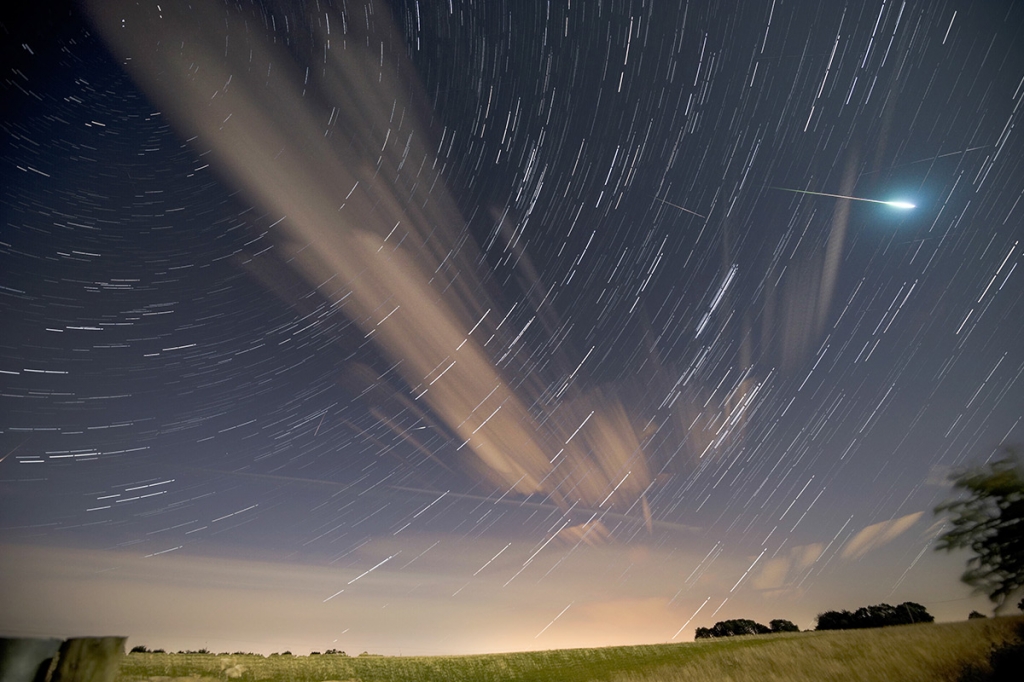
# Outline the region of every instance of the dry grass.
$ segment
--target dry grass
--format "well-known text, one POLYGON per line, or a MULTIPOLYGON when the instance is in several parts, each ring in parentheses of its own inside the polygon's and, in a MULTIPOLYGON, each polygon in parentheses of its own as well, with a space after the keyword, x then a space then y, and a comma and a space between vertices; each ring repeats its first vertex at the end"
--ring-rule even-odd
POLYGON ((778 680, 790 682, 849 681, 954 682, 968 663, 985 668, 992 647, 1014 640, 1017 626, 1024 622, 1022 618, 999 618, 954 623, 913 625, 864 630, 801 633, 797 635, 773 638, 763 646, 729 649, 685 663, 629 672, 612 677, 613 682, 668 682, 672 681, 703 682, 736 682, 778 680))
POLYGON ((187 654, 130 654, 124 659, 117 682, 228 681, 316 682, 355 680, 362 682, 457 682, 512 680, 544 682, 651 682, 690 681, 703 682, 860 680, 955 681, 966 664, 984 666, 992 646, 1013 640, 1024 618, 1017 617, 836 632, 816 632, 740 637, 691 643, 468 656, 431 657, 259 656, 227 656, 187 654))

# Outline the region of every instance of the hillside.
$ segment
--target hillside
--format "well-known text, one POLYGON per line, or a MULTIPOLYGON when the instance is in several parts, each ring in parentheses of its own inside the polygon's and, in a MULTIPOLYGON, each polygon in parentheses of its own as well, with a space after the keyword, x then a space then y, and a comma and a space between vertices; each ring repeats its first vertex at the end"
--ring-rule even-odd
POLYGON ((1024 618, 1014 617, 860 630, 762 635, 674 644, 445 657, 352 657, 335 655, 281 656, 132 653, 125 657, 117 682, 211 682, 215 680, 322 682, 329 680, 454 682, 516 680, 535 682, 586 682, 590 681, 629 682, 788 680, 793 682, 827 680, 899 680, 928 682, 956 680, 966 664, 985 665, 992 646, 1013 640, 1024 618))

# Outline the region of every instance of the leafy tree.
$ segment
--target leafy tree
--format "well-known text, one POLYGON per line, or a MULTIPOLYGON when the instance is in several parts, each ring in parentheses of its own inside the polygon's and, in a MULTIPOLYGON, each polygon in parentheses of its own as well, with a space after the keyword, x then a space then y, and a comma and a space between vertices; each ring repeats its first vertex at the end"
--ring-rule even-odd
POLYGON ((718 637, 727 637, 744 635, 765 634, 772 632, 768 627, 749 619, 732 619, 718 622, 711 628, 697 628, 695 635, 695 639, 718 637))
POLYGON ((896 622, 888 624, 903 624, 926 623, 934 622, 934 617, 928 612, 924 606, 913 602, 904 602, 897 607, 896 622))
POLYGON ((790 621, 783 619, 772 619, 769 624, 770 630, 772 633, 791 632, 799 632, 799 627, 790 621))
POLYGON ((955 549, 968 548, 975 554, 967 560, 967 568, 961 579, 976 590, 985 594, 995 603, 997 612, 1004 606, 1007 598, 1016 591, 1024 587, 1024 475, 1015 452, 1007 448, 1003 457, 982 467, 965 471, 951 477, 955 489, 961 492, 961 497, 943 503, 935 508, 935 514, 948 513, 952 527, 940 537, 937 549, 950 551, 955 549))
POLYGON ((828 611, 817 615, 817 621, 816 630, 834 630, 851 629, 855 627, 853 618, 853 614, 850 611, 845 610, 841 611, 828 611))
POLYGON ((695 632, 695 639, 727 637, 746 635, 755 635, 785 632, 799 632, 799 628, 790 621, 782 619, 775 619, 770 622, 770 628, 750 619, 732 619, 718 622, 712 628, 698 627, 695 632))
POLYGON ((892 624, 899 620, 899 616, 895 607, 886 603, 860 608, 854 612, 853 617, 857 627, 864 628, 870 628, 881 627, 892 624))
POLYGON ((973 609, 968 615, 968 619, 983 619, 987 618, 987 616, 973 609))
POLYGON ((717 636, 722 637, 746 635, 751 634, 766 634, 770 632, 769 628, 761 624, 749 619, 733 619, 716 623, 712 630, 717 636))

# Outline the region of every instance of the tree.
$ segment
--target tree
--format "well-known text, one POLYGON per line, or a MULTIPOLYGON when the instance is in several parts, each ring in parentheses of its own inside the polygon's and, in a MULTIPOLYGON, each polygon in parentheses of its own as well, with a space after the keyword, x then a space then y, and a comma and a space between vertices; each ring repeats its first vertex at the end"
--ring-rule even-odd
POLYGON ((712 628, 698 627, 695 632, 695 639, 726 637, 745 635, 755 635, 784 632, 799 632, 799 628, 789 620, 777 619, 770 621, 770 628, 750 619, 732 619, 718 622, 712 628))
POLYGON ((1006 449, 1003 457, 982 467, 968 470, 952 476, 953 488, 967 495, 945 502, 934 509, 936 514, 948 513, 952 527, 941 535, 936 549, 951 551, 963 548, 970 549, 974 555, 967 560, 967 569, 961 577, 962 581, 988 596, 996 605, 997 612, 1004 606, 1008 597, 1024 586, 1024 478, 1018 458, 1013 450, 1006 449))
POLYGON ((973 609, 968 615, 968 619, 983 619, 987 618, 987 616, 973 609))
POLYGON ((817 621, 816 630, 834 630, 851 629, 857 626, 853 625, 853 614, 848 611, 845 610, 841 611, 828 611, 817 615, 817 621))
POLYGON ((923 605, 912 602, 904 602, 898 606, 894 621, 888 624, 902 624, 929 623, 934 622, 934 618, 926 609, 923 605))
POLYGON ((719 637, 727 637, 744 635, 765 634, 772 632, 768 627, 749 619, 732 619, 718 622, 711 628, 697 628, 695 634, 695 639, 719 637))
POLYGON ((869 628, 920 623, 929 623, 934 621, 934 617, 928 613, 925 607, 913 602, 905 602, 897 606, 893 606, 885 603, 859 608, 855 612, 845 611, 829 611, 818 615, 816 630, 836 630, 869 628))
POLYGON ((799 632, 799 627, 790 621, 783 619, 774 619, 769 622, 770 629, 772 633, 791 632, 799 632))
POLYGON ((881 627, 888 625, 895 624, 901 620, 898 614, 897 608, 885 603, 877 605, 859 608, 853 615, 856 627, 867 628, 881 627))

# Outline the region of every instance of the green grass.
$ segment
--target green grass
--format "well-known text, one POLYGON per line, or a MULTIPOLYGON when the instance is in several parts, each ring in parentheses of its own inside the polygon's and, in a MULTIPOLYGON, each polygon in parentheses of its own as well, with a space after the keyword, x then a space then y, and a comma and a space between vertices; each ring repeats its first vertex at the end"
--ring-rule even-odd
POLYGON ((122 663, 117 682, 211 680, 322 682, 329 680, 371 682, 426 682, 519 680, 525 682, 586 682, 590 681, 629 682, 786 680, 795 682, 827 680, 900 680, 928 682, 955 681, 967 663, 984 668, 992 646, 1013 640, 1024 618, 1014 617, 939 624, 927 624, 852 631, 793 633, 706 640, 690 643, 482 655, 434 657, 258 656, 225 656, 197 654, 128 654, 122 663))

